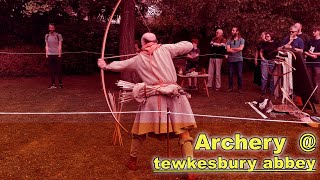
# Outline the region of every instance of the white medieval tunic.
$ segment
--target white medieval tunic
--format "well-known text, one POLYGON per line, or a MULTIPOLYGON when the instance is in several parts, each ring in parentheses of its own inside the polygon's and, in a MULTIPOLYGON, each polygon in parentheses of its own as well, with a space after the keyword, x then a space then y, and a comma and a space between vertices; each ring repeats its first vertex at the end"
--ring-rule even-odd
MULTIPOLYGON (((192 43, 185 41, 183 41, 178 43, 161 45, 153 43, 147 44, 145 49, 141 53, 134 57, 123 61, 115 61, 107 65, 106 69, 117 71, 121 71, 127 69, 133 69, 139 74, 143 82, 149 85, 161 85, 176 84, 177 76, 175 68, 172 59, 177 56, 189 53, 193 47, 192 43)), ((139 111, 167 111, 167 108, 170 112, 179 113, 184 113, 190 115, 170 114, 169 128, 169 132, 177 135, 187 131, 190 129, 196 128, 196 124, 190 104, 186 96, 182 95, 178 97, 171 97, 164 95, 156 95, 148 97, 146 103, 141 103, 139 107, 139 111)), ((147 113, 141 112, 137 114, 133 125, 132 132, 134 134, 140 135, 149 133, 150 134, 160 134, 167 133, 167 112, 155 113, 147 113)))

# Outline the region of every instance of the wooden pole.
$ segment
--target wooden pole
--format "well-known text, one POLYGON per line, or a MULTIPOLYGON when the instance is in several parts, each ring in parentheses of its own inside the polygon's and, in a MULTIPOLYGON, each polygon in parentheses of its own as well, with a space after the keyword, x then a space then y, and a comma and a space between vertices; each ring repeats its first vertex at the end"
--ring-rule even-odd
POLYGON ((301 111, 304 111, 305 108, 308 103, 313 95, 316 91, 318 87, 318 85, 317 85, 311 94, 303 107, 301 111))
POLYGON ((169 128, 170 116, 170 112, 168 107, 167 110, 167 158, 171 157, 170 156, 170 145, 169 141, 170 135, 169 128))

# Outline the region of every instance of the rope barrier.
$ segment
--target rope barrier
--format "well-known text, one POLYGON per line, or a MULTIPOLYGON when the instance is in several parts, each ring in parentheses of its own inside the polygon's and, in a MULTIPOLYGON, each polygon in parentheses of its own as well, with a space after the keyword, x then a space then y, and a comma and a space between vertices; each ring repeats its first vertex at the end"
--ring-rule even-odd
MULTIPOLYGON (((33 52, 11 52, 1 51, 0 54, 11 55, 44 55, 47 53, 33 52)), ((64 52, 61 54, 97 54, 97 55, 102 53, 97 52, 83 51, 76 51, 74 52, 64 52)), ((112 54, 106 54, 109 55, 114 55, 112 54)))
MULTIPOLYGON (((271 119, 251 118, 243 117, 223 116, 212 115, 198 114, 178 113, 174 112, 160 111, 127 111, 123 112, 0 112, 0 115, 98 115, 113 114, 111 113, 118 114, 128 114, 149 113, 169 113, 175 115, 191 116, 200 117, 213 118, 220 119, 241 120, 251 121, 272 122, 285 123, 302 124, 306 124, 306 122, 296 121, 287 120, 275 119, 271 119)), ((311 122, 316 124, 320 124, 319 122, 311 122)))
MULTIPOLYGON (((16 52, 18 53, 10 52, 0 52, 0 54, 11 55, 45 55, 46 53, 28 52, 16 52)), ((81 51, 77 51, 79 52, 64 52, 61 54, 98 54, 96 55, 102 54, 97 52, 81 51)), ((131 56, 138 55, 138 53, 134 53, 132 54, 118 55, 105 57, 104 59, 112 59, 122 57, 126 57, 131 56)), ((200 57, 209 56, 220 55, 224 55, 222 54, 201 54, 200 57)), ((173 58, 176 59, 187 58, 187 56, 180 56, 173 58)), ((255 58, 250 58, 242 56, 241 56, 242 58, 247 59, 253 59, 255 58)), ((108 55, 114 55, 112 54, 105 54, 108 55)), ((230 56, 228 57, 234 57, 232 56, 228 55, 230 56)), ((257 60, 261 60, 263 59, 259 59, 257 60)))
MULTIPOLYGON (((235 56, 224 54, 219 54, 215 53, 213 54, 200 54, 199 57, 210 56, 216 56, 217 55, 222 56, 226 56, 227 55, 229 57, 240 57, 244 59, 253 60, 256 58, 245 57, 243 56, 235 56)), ((188 57, 186 56, 177 56, 179 57, 175 57, 175 59, 186 58, 188 57)), ((259 58, 256 60, 265 60, 263 59, 259 59, 259 58)))
MULTIPOLYGON (((28 52, 20 52, 16 53, 12 52, 0 52, 0 54, 11 55, 45 55, 46 53, 28 52)), ((114 54, 105 54, 110 56, 103 58, 106 59, 111 59, 123 57, 134 56, 139 54, 137 53, 132 53, 134 54, 117 55, 111 56, 114 54)), ((98 54, 96 55, 102 54, 97 52, 83 51, 76 51, 74 52, 64 52, 61 54, 98 54)), ((215 55, 225 56, 225 54, 219 54, 213 53, 215 54, 202 54, 198 55, 201 57, 210 56, 217 56, 215 55)), ((320 62, 304 62, 307 64, 320 64, 320 62)), ((240 56, 241 57, 245 59, 252 60, 256 59, 254 58, 247 57, 241 56, 240 56)), ((180 56, 173 58, 176 59, 187 58, 187 56, 180 56)), ((259 58, 256 60, 264 60, 259 58)), ((233 56, 228 55, 229 57, 233 57, 233 56)), ((238 56, 236 56, 235 57, 240 57, 238 56)))
POLYGON ((307 64, 319 64, 320 62, 304 62, 307 64))

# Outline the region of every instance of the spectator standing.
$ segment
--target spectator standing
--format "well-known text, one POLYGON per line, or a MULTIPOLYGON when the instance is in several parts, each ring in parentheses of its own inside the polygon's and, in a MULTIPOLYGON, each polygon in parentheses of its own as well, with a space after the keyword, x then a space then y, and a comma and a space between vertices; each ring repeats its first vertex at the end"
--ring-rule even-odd
MULTIPOLYGON (((320 26, 317 26, 313 28, 313 36, 314 38, 309 41, 307 49, 309 50, 304 53, 307 55, 307 65, 308 71, 312 80, 313 86, 320 85, 320 26)), ((319 87, 317 91, 318 97, 320 94, 320 92, 319 87)))
MULTIPOLYGON (((307 44, 310 40, 309 36, 306 34, 302 32, 302 24, 300 23, 295 23, 296 28, 297 26, 298 32, 297 36, 303 40, 305 48, 307 47, 307 44)), ((308 51, 308 49, 305 49, 305 51, 308 51)))
POLYGON ((269 84, 270 90, 270 94, 272 95, 274 91, 274 78, 272 77, 273 76, 269 77, 269 71, 271 71, 274 69, 275 63, 273 60, 276 58, 277 53, 276 49, 277 50, 280 45, 280 43, 274 40, 274 33, 270 32, 266 32, 265 35, 265 40, 266 40, 262 45, 260 50, 261 64, 261 83, 262 95, 265 95, 266 93, 267 88, 268 78, 270 79, 270 86, 269 84))
POLYGON ((260 67, 261 65, 260 52, 262 45, 265 41, 265 32, 262 32, 260 36, 259 42, 257 44, 255 56, 254 61, 255 68, 254 73, 254 84, 258 84, 256 85, 261 86, 261 71, 260 67))
POLYGON ((244 47, 245 41, 241 36, 240 32, 238 27, 233 27, 232 30, 232 35, 231 39, 227 41, 227 52, 228 58, 227 58, 229 69, 229 89, 226 91, 230 92, 233 91, 233 78, 235 68, 237 70, 238 90, 239 93, 243 93, 242 88, 242 76, 243 64, 243 60, 242 51, 244 47))
POLYGON ((45 41, 46 45, 45 47, 46 53, 46 57, 48 61, 48 66, 49 72, 51 79, 51 84, 48 89, 52 89, 57 88, 55 84, 55 78, 57 75, 59 83, 59 88, 63 88, 62 79, 62 64, 61 60, 62 50, 62 44, 63 40, 62 35, 56 32, 55 31, 55 25, 51 23, 50 25, 49 23, 49 33, 45 35, 45 41))
POLYGON ((283 46, 280 47, 283 49, 292 49, 301 52, 303 52, 304 48, 304 44, 303 40, 299 37, 297 36, 298 34, 298 28, 295 26, 291 26, 290 29, 290 35, 285 38, 282 43, 283 46))
POLYGON ((216 36, 214 37, 210 43, 211 47, 211 55, 209 60, 208 75, 209 75, 208 80, 208 85, 207 85, 210 89, 212 86, 212 85, 214 77, 215 77, 215 87, 216 91, 219 91, 221 87, 221 70, 222 62, 225 57, 226 51, 226 40, 223 36, 223 30, 219 29, 216 32, 216 36))

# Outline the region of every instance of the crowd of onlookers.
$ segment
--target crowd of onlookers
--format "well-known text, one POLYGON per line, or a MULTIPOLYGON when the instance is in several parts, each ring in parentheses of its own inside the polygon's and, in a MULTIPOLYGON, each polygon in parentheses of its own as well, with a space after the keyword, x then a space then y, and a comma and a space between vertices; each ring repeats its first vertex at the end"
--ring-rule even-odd
MULTIPOLYGON (((286 49, 303 53, 307 66, 309 74, 314 85, 318 84, 320 80, 320 26, 314 26, 311 39, 307 34, 302 32, 302 26, 299 22, 290 27, 288 36, 287 36, 282 40, 275 40, 275 34, 271 31, 265 31, 261 33, 261 37, 257 45, 254 61, 256 68, 254 82, 261 86, 262 94, 267 93, 267 86, 270 90, 270 94, 273 94, 274 90, 274 83, 273 78, 270 78, 270 71, 275 67, 275 61, 273 61, 278 53, 278 50, 286 49)), ((224 37, 222 29, 217 29, 215 37, 210 41, 210 50, 208 72, 209 77, 207 85, 209 88, 213 88, 217 91, 221 90, 221 68, 223 59, 227 59, 227 61, 229 72, 229 86, 227 90, 229 92, 234 91, 233 75, 237 74, 237 91, 242 94, 243 90, 242 81, 243 57, 242 52, 245 45, 245 40, 241 36, 240 31, 238 27, 233 27, 231 33, 232 36, 228 40, 224 37)), ((198 68, 197 63, 199 59, 200 51, 197 46, 198 44, 198 39, 193 39, 194 48, 188 56, 186 67, 186 71, 190 72, 198 68)), ((196 77, 194 84, 189 79, 189 84, 190 88, 195 88, 196 84, 196 77)))

